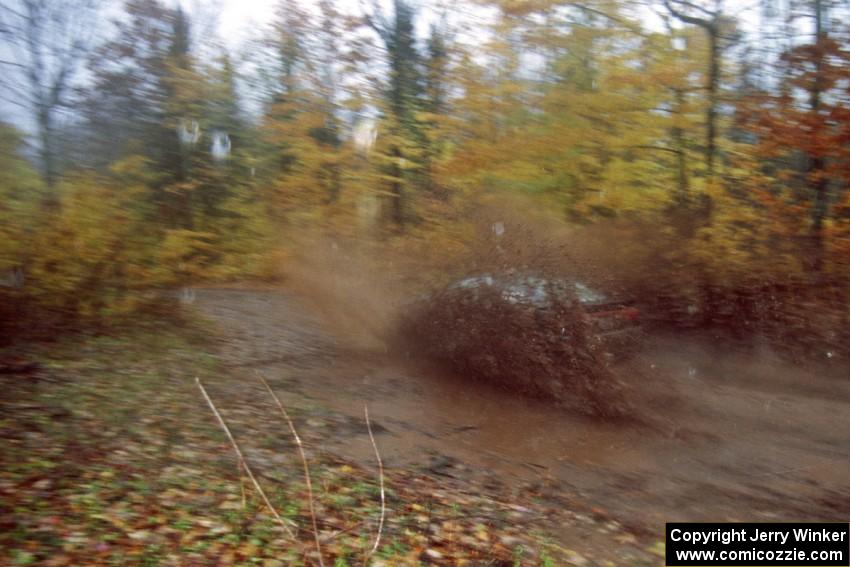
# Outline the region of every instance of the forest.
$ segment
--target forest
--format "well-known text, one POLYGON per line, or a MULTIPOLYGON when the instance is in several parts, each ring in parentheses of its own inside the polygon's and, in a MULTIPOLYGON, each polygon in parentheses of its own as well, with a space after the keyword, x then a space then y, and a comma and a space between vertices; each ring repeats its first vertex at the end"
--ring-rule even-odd
POLYGON ((685 305, 699 305, 700 324, 721 324, 743 308, 748 323, 774 334, 794 331, 847 350, 846 305, 850 240, 848 177, 848 42, 845 5, 827 0, 759 2, 743 6, 673 0, 654 2, 481 1, 453 7, 418 6, 401 0, 353 7, 283 1, 271 18, 236 45, 217 35, 214 10, 135 0, 108 11, 102 2, 28 0, 3 7, 4 89, 10 124, 23 115, 29 132, 4 125, 0 267, 8 282, 0 290, 6 323, 31 319, 102 323, 142 308, 157 290, 204 282, 272 278, 305 246, 298 238, 309 232, 449 255, 466 246, 471 220, 487 201, 515 198, 567 227, 602 227, 595 237, 615 243, 611 269, 670 319, 685 305))

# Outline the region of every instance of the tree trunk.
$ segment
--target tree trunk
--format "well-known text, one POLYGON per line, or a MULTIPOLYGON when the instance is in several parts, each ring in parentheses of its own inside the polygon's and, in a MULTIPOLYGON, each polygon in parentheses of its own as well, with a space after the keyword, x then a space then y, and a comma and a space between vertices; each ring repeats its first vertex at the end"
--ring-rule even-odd
MULTIPOLYGON (((677 168, 677 191, 676 200, 680 205, 686 203, 690 199, 689 190, 689 183, 687 169, 687 163, 686 148, 683 128, 678 125, 673 127, 671 133, 676 154, 677 168)), ((676 106, 675 117, 681 117, 684 106, 684 91, 676 88, 675 93, 676 106)))
POLYGON ((716 146, 717 132, 717 111, 720 74, 719 31, 716 21, 705 27, 709 40, 709 55, 710 59, 709 66, 708 89, 708 106, 706 114, 707 120, 706 160, 707 176, 709 181, 713 179, 715 172, 715 161, 717 150, 716 146))
MULTIPOLYGON (((812 248, 811 265, 812 270, 817 274, 822 273, 824 256, 823 228, 828 212, 828 180, 825 174, 826 163, 822 156, 810 155, 808 159, 807 178, 813 194, 812 198, 813 202, 810 240, 812 248)), ((815 0, 815 41, 814 80, 811 87, 809 104, 811 113, 817 115, 821 107, 821 97, 823 89, 823 52, 826 35, 823 19, 824 6, 821 0, 815 0)))
POLYGON ((401 151, 396 145, 392 151, 394 162, 392 168, 392 174, 393 180, 391 188, 392 197, 391 212, 393 222, 399 227, 403 227, 404 223, 403 183, 401 178, 402 172, 399 162, 402 158, 401 151))
POLYGON ((45 208, 49 210, 55 210, 59 204, 59 199, 55 190, 57 179, 57 173, 55 159, 53 135, 54 137, 53 120, 50 109, 43 105, 37 112, 37 125, 40 144, 39 154, 41 161, 43 178, 47 187, 44 203, 45 208))

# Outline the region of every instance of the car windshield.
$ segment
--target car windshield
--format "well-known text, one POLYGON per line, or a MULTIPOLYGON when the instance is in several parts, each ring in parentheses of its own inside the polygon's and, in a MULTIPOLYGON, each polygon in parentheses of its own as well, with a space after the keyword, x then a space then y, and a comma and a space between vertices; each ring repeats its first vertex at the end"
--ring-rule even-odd
POLYGON ((574 285, 577 297, 580 303, 585 304, 598 304, 608 301, 608 297, 604 294, 590 288, 584 284, 579 282, 574 282, 574 285))
MULTIPOLYGON (((538 307, 543 308, 551 306, 553 293, 562 299, 567 299, 566 289, 569 284, 562 281, 553 281, 533 276, 521 277, 514 277, 503 279, 488 275, 482 275, 465 278, 455 283, 451 288, 462 289, 475 289, 483 287, 494 287, 500 289, 505 300, 511 303, 528 303, 538 307)), ((586 305, 603 303, 608 300, 607 296, 595 290, 580 282, 573 282, 574 293, 579 302, 586 305)))

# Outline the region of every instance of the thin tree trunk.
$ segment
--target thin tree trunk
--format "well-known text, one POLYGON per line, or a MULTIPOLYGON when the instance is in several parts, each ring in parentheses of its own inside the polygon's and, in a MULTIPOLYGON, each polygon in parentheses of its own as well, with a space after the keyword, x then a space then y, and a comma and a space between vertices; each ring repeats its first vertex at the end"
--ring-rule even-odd
MULTIPOLYGON (((676 200, 681 204, 685 203, 690 199, 689 190, 689 183, 687 169, 687 163, 686 148, 683 128, 679 125, 672 127, 672 135, 674 147, 676 149, 677 171, 677 191, 676 200)), ((684 106, 684 91, 676 88, 675 92, 676 108, 674 118, 681 117, 684 106)))
POLYGON ((57 170, 55 161, 53 121, 50 110, 45 107, 41 107, 37 113, 37 122, 38 134, 40 145, 39 153, 41 161, 43 178, 46 185, 47 189, 43 203, 44 208, 49 211, 56 211, 59 207, 59 198, 55 191, 57 182, 57 170))
POLYGON ((401 159, 401 152, 399 146, 395 146, 392 151, 394 162, 392 169, 393 182, 391 187, 392 199, 391 212, 392 210, 392 219, 397 226, 403 227, 404 223, 404 210, 402 180, 402 171, 398 161, 401 159))
MULTIPOLYGON (((822 272, 824 257, 823 226, 828 213, 828 181, 825 174, 826 163, 823 157, 815 155, 809 155, 807 168, 808 180, 813 193, 813 200, 811 230, 810 238, 812 247, 812 253, 811 262, 813 271, 818 274, 822 272)), ((817 115, 821 107, 823 60, 823 49, 826 37, 826 32, 824 28, 823 14, 824 8, 822 0, 815 0, 815 35, 816 39, 814 69, 814 81, 810 93, 810 110, 813 115, 817 115)))
POLYGON ((715 174, 715 160, 717 152, 717 112, 720 75, 719 31, 716 21, 705 27, 709 40, 709 52, 710 60, 709 65, 708 92, 707 125, 706 156, 707 178, 711 181, 715 174))

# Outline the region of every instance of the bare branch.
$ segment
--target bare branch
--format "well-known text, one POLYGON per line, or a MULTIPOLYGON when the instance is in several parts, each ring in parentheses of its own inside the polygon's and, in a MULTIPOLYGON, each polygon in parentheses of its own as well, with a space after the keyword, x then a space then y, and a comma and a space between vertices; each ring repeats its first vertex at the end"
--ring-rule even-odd
POLYGON ((372 13, 371 13, 365 9, 363 0, 361 0, 360 4, 363 11, 363 20, 382 40, 386 41, 390 32, 389 29, 389 25, 386 20, 381 11, 379 3, 375 0, 372 0, 372 13))
POLYGON ((626 30, 640 36, 645 37, 648 35, 642 30, 640 25, 630 22, 625 19, 602 10, 597 9, 577 2, 566 2, 564 5, 572 7, 584 12, 602 17, 622 27, 626 30))
POLYGON ((196 376, 196 383, 229 440, 241 464, 252 483, 266 505, 280 525, 290 537, 294 540, 295 536, 293 532, 287 524, 291 520, 284 520, 279 514, 269 500, 264 491, 256 479, 230 430, 203 386, 199 378, 196 376))
POLYGON ((29 106, 20 100, 0 95, 0 99, 7 103, 20 108, 28 110, 29 106))
POLYGON ((678 5, 684 4, 688 6, 694 6, 711 18, 708 19, 692 16, 681 11, 674 7, 670 0, 663 0, 665 6, 672 15, 681 21, 686 23, 707 29, 713 30, 717 25, 717 14, 710 12, 705 9, 682 0, 675 0, 678 5))
POLYGON ((14 80, 27 90, 26 102, 37 130, 42 172, 48 185, 52 186, 58 174, 57 167, 58 148, 54 140, 57 115, 67 103, 69 93, 85 59, 84 55, 92 46, 98 27, 90 24, 95 19, 104 0, 18 0, 14 8, 0 5, 0 36, 6 56, 1 64, 10 71, 16 71, 14 79, 0 80, 7 89, 14 80))
POLYGON ((9 13, 10 13, 15 16, 21 18, 25 16, 20 12, 16 10, 15 10, 9 6, 8 5, 0 4, 0 9, 4 10, 9 13))
POLYGON ((679 5, 701 12, 705 15, 710 18, 714 18, 716 16, 715 12, 708 9, 695 3, 691 2, 687 0, 671 0, 679 5))

